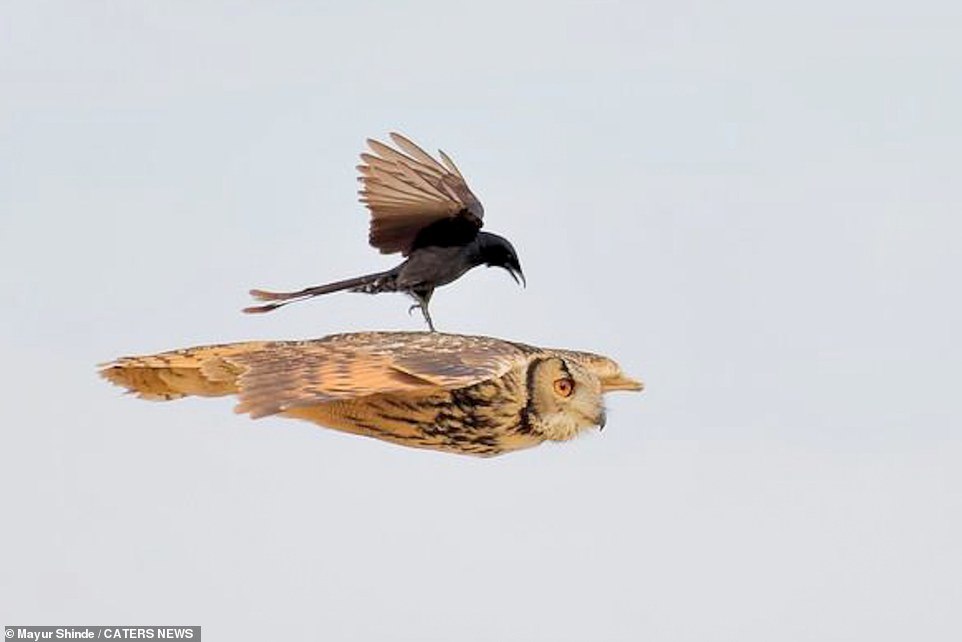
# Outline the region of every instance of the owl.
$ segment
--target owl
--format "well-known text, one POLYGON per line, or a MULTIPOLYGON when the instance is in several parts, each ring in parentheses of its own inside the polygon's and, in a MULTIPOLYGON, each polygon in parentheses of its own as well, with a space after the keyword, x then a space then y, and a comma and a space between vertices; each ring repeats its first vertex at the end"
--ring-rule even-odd
POLYGON ((100 375, 144 399, 169 400, 189 396, 239 396, 235 411, 256 418, 274 415, 307 420, 325 427, 412 447, 486 457, 540 445, 544 441, 567 441, 592 426, 605 426, 604 393, 617 390, 641 391, 643 384, 623 374, 617 363, 607 357, 585 352, 543 348, 487 337, 426 332, 363 332, 332 335, 316 340, 247 342, 189 348, 147 356, 125 357, 101 366, 100 375))

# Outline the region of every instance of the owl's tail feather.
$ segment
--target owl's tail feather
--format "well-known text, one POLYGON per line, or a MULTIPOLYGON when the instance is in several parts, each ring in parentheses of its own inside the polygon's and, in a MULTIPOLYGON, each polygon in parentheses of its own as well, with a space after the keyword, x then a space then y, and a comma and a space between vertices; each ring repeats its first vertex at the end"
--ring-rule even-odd
MULTIPOLYGON (((392 281, 393 271, 387 271, 362 276, 318 286, 314 286, 291 292, 277 292, 255 289, 249 291, 250 295, 261 301, 272 301, 264 305, 247 307, 243 309, 243 313, 266 313, 288 304, 305 300, 317 296, 339 291, 350 290, 369 292, 375 292, 387 285, 386 281, 392 281)), ((390 288, 384 287, 385 291, 390 288)))

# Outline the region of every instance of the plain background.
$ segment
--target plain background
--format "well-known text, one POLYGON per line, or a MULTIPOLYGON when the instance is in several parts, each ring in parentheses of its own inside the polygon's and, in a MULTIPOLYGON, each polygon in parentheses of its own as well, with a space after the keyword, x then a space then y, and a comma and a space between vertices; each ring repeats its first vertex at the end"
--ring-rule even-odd
POLYGON ((962 11, 958 2, 681 2, 4 2, 0 11, 0 347, 3 357, 0 415, 0 624, 201 624, 206 640, 962 640, 962 505, 959 306, 962 109, 962 11), (479 269, 437 294, 431 307, 440 329, 609 353, 649 385, 644 394, 611 396, 607 430, 489 461, 411 450, 279 419, 251 420, 231 413, 231 400, 137 401, 95 377, 95 364, 123 355, 250 338, 303 338, 350 330, 423 328, 403 296, 338 295, 256 318, 239 314, 249 287, 294 288, 389 267, 366 243, 367 214, 356 201, 354 165, 366 139, 396 129, 454 156, 486 206, 488 228, 514 240, 529 280, 523 291, 502 271, 479 269))

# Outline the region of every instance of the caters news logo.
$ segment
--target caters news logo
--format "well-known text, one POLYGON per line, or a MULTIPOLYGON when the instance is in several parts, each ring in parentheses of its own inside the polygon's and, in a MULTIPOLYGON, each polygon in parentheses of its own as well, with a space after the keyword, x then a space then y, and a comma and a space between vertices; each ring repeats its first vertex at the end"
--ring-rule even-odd
POLYGON ((194 627, 76 627, 68 628, 40 627, 6 627, 4 637, 8 640, 30 640, 34 641, 49 640, 91 639, 114 640, 188 640, 199 639, 194 627))

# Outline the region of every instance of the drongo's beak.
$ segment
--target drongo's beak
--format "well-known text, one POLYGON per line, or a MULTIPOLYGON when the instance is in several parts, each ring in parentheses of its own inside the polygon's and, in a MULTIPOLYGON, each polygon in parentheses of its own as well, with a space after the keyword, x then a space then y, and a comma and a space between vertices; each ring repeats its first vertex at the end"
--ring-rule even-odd
POLYGON ((520 266, 505 266, 505 268, 516 282, 526 288, 526 280, 520 266))

